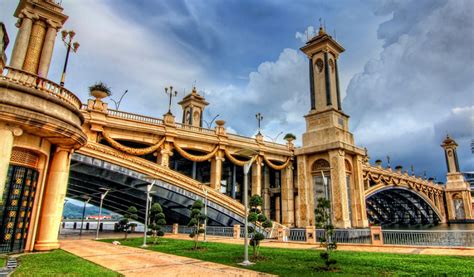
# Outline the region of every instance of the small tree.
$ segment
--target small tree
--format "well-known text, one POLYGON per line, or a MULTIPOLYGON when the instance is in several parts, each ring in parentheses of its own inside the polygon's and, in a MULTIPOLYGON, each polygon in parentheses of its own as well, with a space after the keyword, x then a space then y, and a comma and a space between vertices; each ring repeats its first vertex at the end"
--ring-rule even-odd
POLYGON ((330 201, 325 198, 319 198, 318 201, 317 208, 315 209, 315 213, 316 227, 324 229, 324 236, 320 238, 321 246, 325 248, 325 251, 320 254, 320 256, 324 261, 325 265, 324 270, 330 270, 337 261, 330 258, 331 251, 337 248, 336 242, 332 242, 332 236, 334 231, 334 227, 331 223, 330 216, 330 201))
POLYGON ((263 204, 262 197, 258 195, 253 195, 250 199, 249 204, 250 212, 249 210, 248 221, 253 224, 253 227, 249 227, 249 233, 251 237, 250 244, 253 248, 253 256, 255 259, 258 258, 259 254, 260 241, 264 240, 265 238, 264 234, 258 231, 256 227, 259 222, 263 228, 268 228, 272 227, 272 222, 263 214, 259 208, 263 204))
POLYGON ((191 219, 189 222, 187 226, 193 228, 193 230, 191 234, 190 235, 191 238, 194 238, 194 250, 198 249, 198 243, 199 235, 205 231, 202 227, 201 229, 202 222, 206 219, 206 216, 201 213, 201 211, 204 205, 202 201, 200 200, 196 200, 192 206, 191 209, 191 219))
POLYGON ((134 206, 130 206, 126 212, 123 217, 118 223, 118 228, 119 230, 124 232, 125 234, 125 241, 127 238, 128 234, 131 230, 132 229, 137 226, 137 224, 129 221, 131 220, 135 220, 139 219, 137 214, 138 210, 134 206))
POLYGON ((154 240, 153 242, 155 245, 158 241, 158 237, 164 236, 164 232, 161 230, 162 226, 166 224, 165 216, 163 212, 163 210, 160 204, 158 203, 154 203, 151 208, 150 211, 150 227, 152 231, 152 236, 154 240))

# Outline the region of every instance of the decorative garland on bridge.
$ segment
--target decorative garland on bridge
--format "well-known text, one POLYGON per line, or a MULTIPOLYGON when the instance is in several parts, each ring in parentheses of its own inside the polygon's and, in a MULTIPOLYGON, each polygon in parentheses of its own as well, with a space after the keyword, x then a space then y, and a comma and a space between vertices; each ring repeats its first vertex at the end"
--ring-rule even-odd
POLYGON ((289 166, 289 165, 291 162, 291 157, 288 157, 286 161, 281 165, 277 165, 273 163, 269 160, 263 155, 264 160, 270 168, 274 169, 275 170, 282 170, 289 166))
POLYGON ((102 135, 107 142, 113 147, 119 150, 128 154, 139 156, 145 155, 154 152, 159 149, 165 140, 164 136, 157 144, 144 148, 134 148, 126 146, 122 144, 115 140, 111 137, 104 131, 102 135))
POLYGON ((217 145, 212 151, 205 155, 200 156, 191 154, 187 152, 183 149, 176 143, 173 143, 174 147, 180 155, 189 160, 196 162, 202 162, 208 160, 214 156, 218 150, 219 146, 217 145))
POLYGON ((232 156, 232 155, 226 148, 225 151, 225 155, 230 161, 236 165, 243 167, 246 163, 247 164, 250 160, 245 161, 239 160, 232 156))

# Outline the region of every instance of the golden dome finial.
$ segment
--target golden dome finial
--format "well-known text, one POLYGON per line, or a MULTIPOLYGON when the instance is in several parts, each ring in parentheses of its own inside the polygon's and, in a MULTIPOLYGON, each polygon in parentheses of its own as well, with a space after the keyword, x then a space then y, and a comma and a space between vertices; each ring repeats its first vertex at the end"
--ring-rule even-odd
POLYGON ((325 31, 324 28, 322 21, 322 18, 319 18, 320 25, 319 30, 318 36, 319 35, 323 35, 327 33, 325 31))

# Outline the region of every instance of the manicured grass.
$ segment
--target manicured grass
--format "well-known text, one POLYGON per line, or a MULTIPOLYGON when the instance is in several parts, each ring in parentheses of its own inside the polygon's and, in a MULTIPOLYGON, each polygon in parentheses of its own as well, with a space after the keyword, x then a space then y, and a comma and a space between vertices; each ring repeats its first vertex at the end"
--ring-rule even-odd
POLYGON ((54 251, 43 253, 26 254, 19 257, 19 267, 14 271, 13 276, 61 276, 65 275, 70 276, 121 276, 120 274, 85 260, 62 250, 54 250, 54 251))
MULTIPOLYGON (((261 254, 264 258, 248 269, 285 276, 354 275, 432 275, 465 276, 474 276, 474 259, 470 257, 401 254, 337 251, 332 254, 337 261, 338 272, 323 272, 316 270, 323 265, 319 256, 320 251, 271 248, 261 247, 261 254)), ((151 245, 146 249, 177 255, 234 266, 243 260, 243 246, 230 244, 216 243, 199 243, 207 249, 196 251, 191 250, 194 242, 187 240, 168 239, 163 238, 158 245, 151 245)), ((143 243, 141 237, 125 241, 121 240, 122 245, 138 247, 143 243)), ((114 240, 103 240, 109 242, 114 240)))

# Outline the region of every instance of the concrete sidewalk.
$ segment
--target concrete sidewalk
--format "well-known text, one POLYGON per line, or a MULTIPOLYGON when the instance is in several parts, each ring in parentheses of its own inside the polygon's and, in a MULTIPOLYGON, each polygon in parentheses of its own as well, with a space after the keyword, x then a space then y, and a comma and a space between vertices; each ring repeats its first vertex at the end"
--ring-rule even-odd
POLYGON ((142 277, 149 276, 203 276, 207 277, 212 276, 274 276, 253 271, 195 259, 183 257, 142 249, 83 239, 84 240, 64 240, 60 241, 62 249, 75 255, 107 268, 128 276, 138 276, 142 277))

